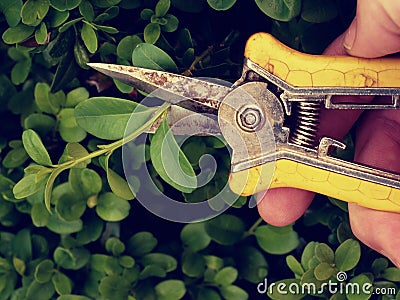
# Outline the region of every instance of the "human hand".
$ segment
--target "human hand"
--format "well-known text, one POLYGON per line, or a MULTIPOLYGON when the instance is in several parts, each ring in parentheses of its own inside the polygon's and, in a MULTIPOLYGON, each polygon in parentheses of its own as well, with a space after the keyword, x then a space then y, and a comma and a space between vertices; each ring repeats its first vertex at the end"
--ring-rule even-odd
MULTIPOLYGON (((363 112, 362 116, 360 111, 350 110, 345 111, 323 110, 321 114, 321 121, 319 135, 332 137, 338 139, 342 138, 358 118, 356 136, 355 161, 392 172, 400 173, 400 114, 397 110, 384 110, 363 112)), ((400 52, 400 1, 380 1, 358 0, 356 17, 346 32, 335 40, 325 51, 325 55, 343 55, 347 54, 360 57, 378 57, 393 53, 400 52)), ((354 235, 368 246, 386 256, 398 267, 400 267, 400 214, 378 211, 370 209, 349 203, 349 210, 350 222, 354 235)), ((258 209, 261 216, 265 221, 273 225, 280 226, 288 225, 302 216, 310 204, 314 196, 313 192, 290 188, 269 189, 266 193, 260 194, 258 209)), ((351 101, 366 100, 359 97, 352 97, 351 101)), ((335 101, 341 101, 338 96, 335 101)), ((372 101, 379 101, 378 97, 372 101)), ((345 100, 350 101, 348 96, 345 100)))

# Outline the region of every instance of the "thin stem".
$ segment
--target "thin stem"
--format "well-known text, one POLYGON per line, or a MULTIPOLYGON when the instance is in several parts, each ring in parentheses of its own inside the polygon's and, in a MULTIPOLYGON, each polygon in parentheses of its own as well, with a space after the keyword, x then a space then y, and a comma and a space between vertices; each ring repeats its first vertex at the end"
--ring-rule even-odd
POLYGON ((215 46, 209 46, 205 51, 195 58, 195 59, 189 67, 189 68, 182 73, 182 75, 189 76, 191 76, 193 71, 196 69, 196 65, 200 62, 208 55, 213 51, 214 47, 215 46))
POLYGON ((253 235, 258 226, 263 222, 263 219, 260 217, 250 228, 247 233, 249 234, 247 235, 253 235))
POLYGON ((58 167, 56 168, 69 166, 72 167, 76 165, 89 159, 97 157, 107 153, 112 152, 125 144, 133 140, 141 134, 157 120, 166 110, 170 105, 168 102, 165 102, 156 110, 154 114, 150 119, 137 129, 126 137, 107 145, 103 148, 93 152, 88 155, 74 160, 71 164, 71 160, 55 166, 58 167))

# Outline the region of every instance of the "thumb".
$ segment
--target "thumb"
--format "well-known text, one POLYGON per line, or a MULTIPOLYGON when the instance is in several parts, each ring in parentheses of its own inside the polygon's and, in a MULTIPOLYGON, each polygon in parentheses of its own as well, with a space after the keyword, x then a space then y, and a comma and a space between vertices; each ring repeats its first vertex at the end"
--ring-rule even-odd
POLYGON ((350 55, 361 57, 379 57, 398 52, 400 51, 400 1, 392 1, 378 0, 374 1, 366 0, 358 0, 356 17, 351 24, 345 34, 343 46, 350 55))

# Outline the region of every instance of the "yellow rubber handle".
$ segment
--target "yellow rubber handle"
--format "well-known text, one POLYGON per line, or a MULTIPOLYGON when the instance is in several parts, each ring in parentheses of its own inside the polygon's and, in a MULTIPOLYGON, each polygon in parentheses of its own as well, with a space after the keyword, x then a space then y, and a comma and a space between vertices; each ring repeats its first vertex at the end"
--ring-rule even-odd
POLYGON ((400 212, 400 190, 363 180, 321 169, 289 160, 283 159, 277 161, 230 174, 229 183, 232 190, 237 194, 248 196, 264 190, 268 188, 289 187, 303 189, 326 195, 341 200, 358 204, 362 206, 384 211, 400 212))
POLYGON ((400 59, 396 58, 391 58, 369 59, 346 56, 334 56, 312 55, 301 53, 290 48, 282 44, 269 34, 265 33, 257 33, 250 37, 247 42, 245 50, 245 57, 267 70, 282 80, 295 87, 382 87, 400 87, 400 59))

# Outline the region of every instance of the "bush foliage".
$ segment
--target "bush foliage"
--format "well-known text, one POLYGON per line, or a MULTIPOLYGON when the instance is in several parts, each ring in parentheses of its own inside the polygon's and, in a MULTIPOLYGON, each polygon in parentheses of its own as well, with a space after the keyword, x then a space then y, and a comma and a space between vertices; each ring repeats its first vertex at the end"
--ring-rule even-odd
MULTIPOLYGON (((87 62, 108 62, 169 71, 186 75, 216 77, 232 82, 240 76, 244 44, 250 34, 260 31, 270 32, 289 46, 310 53, 319 53, 346 28, 354 14, 355 2, 345 0, 30 0, 0 0, 1 43, 0 92, 0 264, 0 299, 57 299, 61 300, 108 299, 227 299, 232 300, 268 298, 257 291, 257 285, 267 277, 269 282, 314 283, 319 287, 329 280, 336 280, 338 272, 347 272, 347 282, 370 283, 377 287, 399 289, 400 272, 385 259, 357 241, 350 231, 346 204, 319 195, 301 220, 290 226, 276 227, 261 222, 255 209, 246 208, 248 199, 240 197, 227 212, 207 221, 185 225, 168 222, 149 213, 135 199, 135 195, 122 177, 121 152, 126 125, 133 111, 137 126, 127 137, 133 141, 148 124, 163 116, 167 106, 136 110, 143 95, 131 87, 106 77, 88 68, 87 62)), ((142 151, 146 155, 132 163, 135 170, 147 165, 158 188, 187 202, 195 202, 210 198, 226 183, 229 166, 229 156, 222 142, 214 138, 194 137, 183 143, 182 152, 164 122, 151 139, 151 143, 133 145, 131 151, 142 151), (159 162, 159 139, 166 139, 170 148, 179 151, 179 158, 172 158, 171 167, 180 165, 187 175, 198 173, 199 157, 206 152, 220 161, 215 177, 209 184, 194 190, 195 182, 186 182, 184 186, 172 180, 159 162)), ((369 299, 371 294, 350 295, 331 294, 326 290, 317 297, 329 299, 369 299)), ((272 299, 312 299, 314 294, 285 295, 267 291, 272 299)), ((374 295, 382 299, 395 299, 396 295, 374 295)), ((140 190, 140 180, 133 178, 140 190)))

